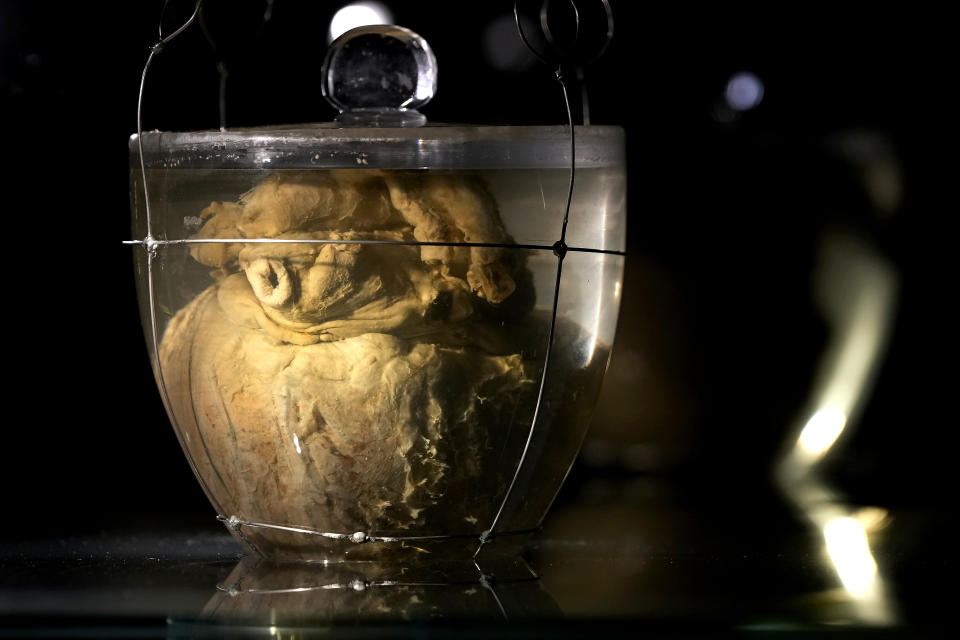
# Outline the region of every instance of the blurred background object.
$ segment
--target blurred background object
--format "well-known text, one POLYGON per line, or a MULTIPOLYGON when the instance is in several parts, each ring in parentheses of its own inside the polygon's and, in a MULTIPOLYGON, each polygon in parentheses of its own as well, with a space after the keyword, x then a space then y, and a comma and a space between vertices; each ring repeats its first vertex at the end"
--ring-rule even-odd
MULTIPOLYGON (((577 536, 590 527, 647 527, 650 546, 673 544, 669 518, 650 520, 649 509, 695 505, 724 525, 714 535, 756 545, 801 522, 823 527, 824 553, 864 559, 863 535, 901 554, 895 566, 882 567, 913 615, 937 608, 938 601, 910 601, 910 588, 928 579, 919 548, 948 548, 943 515, 953 500, 950 482, 954 337, 950 251, 954 198, 941 192, 951 181, 948 134, 955 128, 944 88, 953 81, 943 17, 899 8, 703 9, 612 0, 617 34, 603 58, 585 72, 592 123, 622 125, 628 135, 629 193, 628 261, 615 348, 590 435, 547 524, 550 536, 577 536), (821 510, 826 503, 846 504, 842 511, 821 510)), ((4 180, 8 246, 15 250, 7 328, 17 386, 9 394, 18 411, 8 416, 3 475, 8 488, 6 539, 163 527, 219 528, 177 445, 151 378, 137 313, 128 237, 127 137, 134 132, 138 82, 162 2, 122 3, 109 8, 9 0, 0 5, 0 101, 5 129, 4 180)), ((144 96, 145 129, 183 130, 220 127, 220 100, 223 95, 227 127, 330 120, 335 116, 321 96, 319 71, 327 41, 348 17, 344 2, 207 1, 203 28, 189 31, 157 59, 144 96)), ((440 63, 440 92, 424 113, 433 122, 559 124, 566 119, 558 84, 517 38, 509 2, 424 2, 359 3, 356 12, 413 28, 430 42, 440 63)), ((193 4, 173 1, 164 20, 175 25, 193 4)))

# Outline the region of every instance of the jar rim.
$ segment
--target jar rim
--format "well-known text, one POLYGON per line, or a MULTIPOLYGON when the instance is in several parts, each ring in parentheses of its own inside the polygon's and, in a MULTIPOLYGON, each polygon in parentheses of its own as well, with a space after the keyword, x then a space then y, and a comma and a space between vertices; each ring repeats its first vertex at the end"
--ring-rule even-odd
MULTIPOLYGON (((243 129, 178 132, 149 131, 142 134, 144 162, 148 169, 331 169, 350 168, 405 169, 561 169, 570 167, 570 128, 565 125, 539 126, 494 126, 434 125, 406 128, 369 128, 339 127, 331 122, 303 125, 281 125, 243 129)), ((625 135, 622 127, 602 125, 574 126, 577 168, 625 168, 625 135)), ((139 166, 140 137, 134 133, 130 138, 131 166, 139 166)))

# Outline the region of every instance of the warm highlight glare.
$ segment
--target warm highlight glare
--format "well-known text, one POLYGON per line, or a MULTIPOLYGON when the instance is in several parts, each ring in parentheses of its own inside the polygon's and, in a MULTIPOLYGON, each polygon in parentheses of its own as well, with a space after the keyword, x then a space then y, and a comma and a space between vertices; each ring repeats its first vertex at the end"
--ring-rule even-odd
POLYGON ((825 452, 831 447, 842 432, 846 423, 846 415, 838 409, 828 407, 818 411, 808 420, 801 433, 798 440, 798 446, 805 452, 811 455, 819 456, 825 452))
POLYGON ((828 521, 823 529, 827 550, 845 589, 855 597, 862 598, 870 594, 876 587, 877 566, 869 547, 865 529, 855 518, 841 517, 828 521))

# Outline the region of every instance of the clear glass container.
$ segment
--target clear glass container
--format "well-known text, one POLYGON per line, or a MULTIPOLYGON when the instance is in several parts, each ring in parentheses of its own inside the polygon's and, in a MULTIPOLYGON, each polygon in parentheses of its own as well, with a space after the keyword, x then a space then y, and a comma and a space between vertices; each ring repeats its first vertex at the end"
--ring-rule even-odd
POLYGON ((506 551, 541 524, 581 445, 608 360, 619 307, 625 232, 624 134, 619 127, 575 127, 576 172, 564 250, 559 242, 571 179, 571 129, 565 126, 525 127, 422 126, 403 109, 372 110, 367 103, 337 124, 181 133, 148 132, 130 139, 133 233, 145 247, 135 252, 140 302, 157 382, 181 444, 211 503, 238 539, 258 554, 285 560, 398 560, 470 557, 480 549, 506 551), (140 156, 141 145, 150 204, 148 217, 140 156))

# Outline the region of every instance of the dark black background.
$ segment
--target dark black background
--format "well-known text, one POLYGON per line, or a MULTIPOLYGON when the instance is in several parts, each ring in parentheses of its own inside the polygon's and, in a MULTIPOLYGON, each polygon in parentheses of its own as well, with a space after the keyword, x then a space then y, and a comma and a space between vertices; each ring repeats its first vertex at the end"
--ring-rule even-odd
MULTIPOLYGON (((596 424, 591 438, 616 442, 672 441, 679 454, 646 472, 674 477, 706 499, 738 490, 741 501, 768 500, 770 461, 805 395, 826 327, 809 298, 813 246, 826 225, 843 224, 871 239, 896 267, 901 277, 900 304, 890 351, 858 430, 833 470, 846 491, 862 504, 911 505, 939 510, 949 496, 955 374, 952 244, 957 198, 946 195, 957 179, 952 153, 955 119, 944 89, 955 81, 943 14, 922 10, 800 5, 756 10, 674 5, 670 8, 615 0, 616 36, 607 54, 586 72, 594 123, 622 125, 628 134, 630 252, 614 367, 623 348, 642 355, 654 377, 638 377, 635 390, 644 410, 631 413, 633 397, 607 393, 603 400, 624 405, 628 417, 596 424), (881 136, 898 159, 904 195, 891 216, 878 215, 849 163, 830 151, 829 140, 852 131, 881 136), (715 117, 728 78, 740 70, 753 71, 766 83, 761 106, 728 123, 715 117), (660 406, 654 433, 646 422, 647 406, 660 406), (657 394, 664 385, 674 390, 668 402, 657 394)), ((217 526, 169 427, 151 376, 138 318, 129 239, 128 136, 135 131, 139 74, 155 36, 161 3, 58 3, 6 0, 0 7, 0 121, 3 127, 4 324, 6 411, 3 422, 3 538, 54 537, 68 533, 175 526, 217 526)), ((321 97, 319 77, 329 19, 340 3, 276 1, 269 24, 262 21, 264 3, 209 1, 207 22, 231 69, 227 114, 229 126, 329 120, 336 114, 321 97)), ((483 35, 490 22, 511 12, 511 2, 391 2, 396 21, 428 38, 440 62, 439 94, 423 111, 434 122, 558 124, 566 119, 553 71, 536 63, 498 71, 484 57, 483 35)), ((156 61, 144 99, 144 127, 172 130, 217 127, 217 58, 196 27, 172 43, 156 61)), ((561 499, 574 500, 578 486, 601 469, 579 466, 561 499)), ((190 2, 173 2, 172 24, 190 2)))

